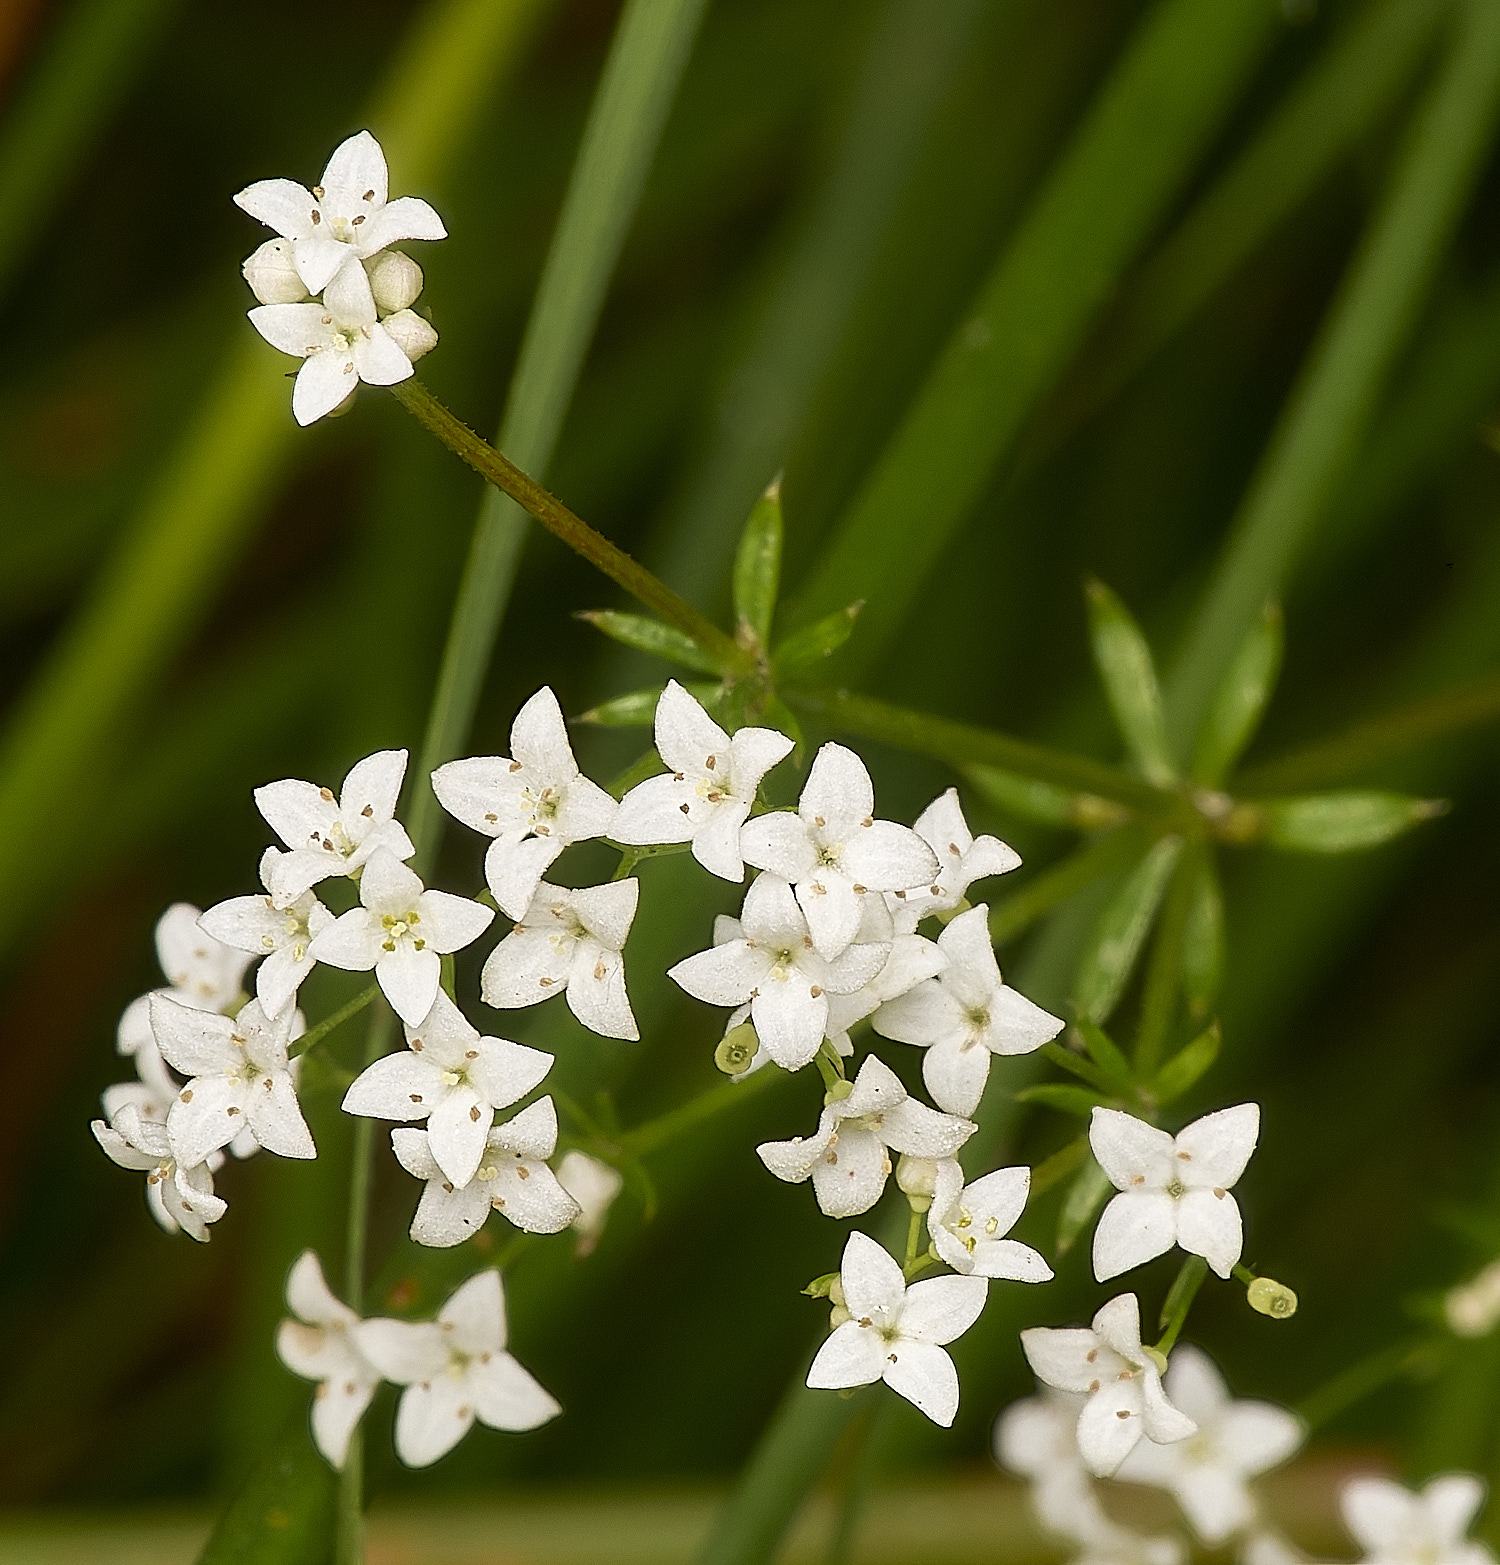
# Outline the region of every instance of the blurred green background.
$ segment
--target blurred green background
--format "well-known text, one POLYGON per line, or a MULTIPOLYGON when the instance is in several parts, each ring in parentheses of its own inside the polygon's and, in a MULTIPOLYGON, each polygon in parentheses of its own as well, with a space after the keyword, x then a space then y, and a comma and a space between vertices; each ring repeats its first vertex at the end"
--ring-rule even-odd
MULTIPOLYGON (((0 1114, 0 1508, 217 1503, 307 1401, 271 1352, 285 1265, 307 1243, 338 1256, 346 1148, 334 1083, 309 1085, 317 1165, 258 1158, 221 1176, 231 1211, 206 1248, 162 1235, 87 1131, 102 1087, 129 1074, 113 1047, 118 1013, 157 980, 150 930, 169 901, 212 902, 250 890, 266 833, 249 789, 284 774, 332 782, 379 746, 417 746, 481 485, 384 395, 366 390, 349 417, 296 431, 281 359, 252 336, 238 264, 264 235, 229 199, 253 178, 313 179, 336 142, 367 124, 387 138, 394 189, 433 199, 452 238, 418 249, 441 342, 421 375, 463 419, 493 430, 618 10, 604 0, 13 1, 0 15, 0 504, 0 671, 10 722, 0 744, 0 964, 6 1084, 0 1114), (94 665, 78 649, 124 601, 94 665)), ((711 0, 614 278, 548 480, 571 506, 722 621, 733 544, 755 493, 784 467, 788 601, 795 601, 984 280, 1039 208, 1127 53, 1170 7, 1111 0, 711 0)), ((1206 24, 1223 46, 1192 133, 1152 98, 1111 132, 1159 184, 1052 365, 973 415, 1009 423, 931 564, 872 601, 839 678, 889 700, 1114 760, 1118 750, 1088 657, 1080 578, 1096 572, 1133 607, 1164 660, 1182 637, 1244 492, 1443 64, 1454 8, 1427 0, 1235 1, 1206 24)), ((1255 1097, 1265 1108, 1262 1148, 1242 1186, 1249 1261, 1296 1287, 1303 1307, 1289 1324, 1251 1315, 1238 1288, 1206 1289, 1189 1326, 1243 1393, 1297 1402, 1367 1355, 1422 1333, 1422 1301, 1500 1253, 1500 836, 1494 802, 1500 735, 1481 722, 1335 778, 1451 798, 1451 814, 1374 853, 1333 859, 1253 849, 1225 857, 1229 940, 1223 1054, 1183 1114, 1255 1097)), ((589 1259, 559 1242, 524 1253, 508 1280, 514 1346, 568 1414, 524 1439, 478 1430, 432 1473, 412 1477, 371 1438, 377 1495, 486 1498, 544 1482, 662 1485, 731 1478, 825 1319, 797 1289, 835 1264, 842 1231, 757 1163, 754 1143, 810 1129, 817 1097, 798 1077, 649 1158, 658 1209, 633 1187, 589 1259)), ((1397 360, 1286 584, 1287 667, 1249 765, 1500 668, 1500 234, 1497 169, 1486 149, 1397 360)), ((599 1040, 555 1005, 505 1017, 505 1033, 556 1052, 555 1085, 634 1124, 710 1086, 720 1021, 664 980, 736 895, 676 857, 647 864, 629 972, 643 1043, 599 1040)), ((665 675, 569 617, 620 595, 547 536, 530 536, 469 749, 502 752, 516 705, 549 682, 571 714, 665 675)), ((1329 1448, 1374 1447, 1411 1478, 1452 1464, 1500 1474, 1500 1340, 1450 1346, 1321 1427, 1329 1448)), ((964 1404, 950 1435, 901 1406, 886 1427, 881 1462, 903 1476, 983 1462, 993 1414, 1029 1386, 1014 1332, 1085 1317, 1103 1297, 1077 1249, 1045 1289, 1001 1288, 958 1351, 964 1404)), ((1097 886, 1001 954, 1009 974, 1045 1005, 1067 1000, 1067 957, 1103 891, 1097 886)), ((885 813, 908 820, 956 775, 944 765, 862 741, 885 813)), ((964 795, 971 825, 1005 835, 1027 860, 997 901, 1070 850, 1075 839, 964 795)), ((1038 1110, 1013 1119, 1004 1159, 1037 1163, 1076 1132, 1038 1110)), ((412 1186, 382 1159, 375 1270, 408 1221, 412 1186)), ((640 753, 641 734, 577 730, 584 768, 608 779, 640 753)), ((480 844, 455 828, 444 843, 442 884, 477 889, 480 844)), ((303 992, 313 1020, 353 991, 321 970, 303 992)), ((1059 1193, 1029 1211, 1019 1234, 1050 1249, 1059 1193)), ((1059 297, 1095 263, 1085 211, 1059 297)), ((899 523, 918 554, 931 525, 920 502, 899 523)), ((1140 1279, 1153 1309, 1173 1276, 1165 1258, 1140 1279)), ((570 879, 608 867, 576 849, 570 879)), ((913 1051, 881 1049, 913 1081, 913 1051)), ((1022 312, 1051 309, 1044 278, 1022 312)))

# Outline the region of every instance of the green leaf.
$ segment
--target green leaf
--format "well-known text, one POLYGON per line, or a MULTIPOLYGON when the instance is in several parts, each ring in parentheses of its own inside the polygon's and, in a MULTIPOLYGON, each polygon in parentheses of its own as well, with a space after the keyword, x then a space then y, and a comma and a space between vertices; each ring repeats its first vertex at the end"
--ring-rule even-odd
POLYGON ((1090 1156, 1071 1183, 1061 1209, 1054 1254, 1059 1258, 1066 1254, 1115 1188, 1098 1163, 1090 1156))
POLYGON ((859 600, 803 629, 786 637, 775 650, 772 660, 777 679, 796 678, 830 656, 849 639, 864 602, 859 600))
POLYGON ((1221 985, 1224 960, 1224 911, 1219 877, 1211 855, 1203 853, 1200 858, 1182 932, 1181 982, 1188 1013, 1193 1020, 1200 1021, 1211 1013, 1221 985))
POLYGON ((1160 838, 1117 889, 1101 915, 1075 980, 1074 1001, 1078 1015, 1101 1024, 1110 1016, 1132 973, 1183 845, 1178 837, 1160 838))
POLYGON ((761 648, 769 648, 771 628, 778 593, 783 540, 783 523, 779 475, 761 495, 752 509, 740 539, 733 570, 733 599, 738 624, 750 628, 761 648))
POLYGON ((1261 806, 1264 814, 1264 841, 1274 846, 1297 852, 1335 854, 1371 848, 1391 840, 1420 823, 1445 813, 1449 805, 1443 800, 1426 800, 1389 792, 1349 790, 1270 801, 1261 806))
POLYGON ((1217 1057, 1221 1043, 1221 1029, 1216 1021, 1163 1066, 1152 1082, 1151 1091, 1161 1105, 1169 1104, 1189 1090, 1212 1065, 1217 1057))
POLYGON ((1127 1058, 1105 1031, 1086 1016, 1079 1016, 1073 1024, 1083 1040, 1090 1056, 1111 1081, 1128 1092, 1134 1085, 1134 1073, 1127 1058))
MULTIPOLYGON (((653 723, 656 706, 664 686, 654 685, 613 698, 577 716, 571 721, 615 728, 650 727, 653 723)), ((718 701, 722 687, 718 684, 684 681, 682 686, 711 712, 718 701)))
POLYGON ((1107 1097, 1086 1088, 1063 1084, 1042 1084, 1022 1089, 1015 1094, 1015 1101, 1040 1104, 1087 1118, 1091 1116, 1094 1108, 1109 1101, 1107 1097))
POLYGON ((701 672, 716 673, 719 666, 694 641, 681 631, 660 621, 620 610, 578 611, 575 617, 588 622, 613 639, 635 649, 701 672))
POLYGON ((1284 637, 1283 619, 1278 603, 1267 602, 1258 620, 1243 641, 1206 716, 1198 738, 1191 770, 1192 780, 1206 786, 1218 786, 1227 775, 1255 732, 1273 689, 1280 668, 1284 637))
POLYGON ((1138 770, 1149 781, 1162 788, 1174 784, 1176 774, 1168 751, 1161 693, 1151 652, 1136 622, 1115 594, 1099 580, 1090 577, 1085 584, 1093 652, 1117 727, 1138 770))
POLYGON ((1053 1040, 1044 1044, 1040 1053, 1054 1064, 1087 1082, 1098 1091, 1110 1095, 1116 1095, 1120 1085, 1099 1068, 1097 1064, 1065 1045, 1053 1040))
POLYGON ((199 1558, 198 1565, 326 1565, 331 1558, 335 1515, 336 1475, 311 1444, 305 1412, 299 1414, 294 1425, 264 1453, 216 1524, 199 1558))
POLYGON ((1091 831, 1104 830, 1124 823, 1132 814, 1126 807, 1096 795, 1073 792, 1044 781, 1001 768, 973 763, 962 769, 963 776, 982 797, 1002 811, 1038 823, 1091 831))

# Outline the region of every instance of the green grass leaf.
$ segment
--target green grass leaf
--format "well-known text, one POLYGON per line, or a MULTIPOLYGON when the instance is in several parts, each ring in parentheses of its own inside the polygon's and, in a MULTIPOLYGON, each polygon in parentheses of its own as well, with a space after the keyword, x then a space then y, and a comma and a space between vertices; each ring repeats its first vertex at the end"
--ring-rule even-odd
POLYGON ((1176 780, 1167 745, 1161 693, 1150 649, 1133 616, 1105 584, 1091 577, 1085 584, 1093 656, 1104 685, 1116 726, 1138 771, 1157 787, 1170 787, 1176 780))
POLYGON ((783 536, 780 478, 770 484, 751 509, 737 549, 733 572, 733 601, 737 623, 749 628, 761 648, 769 648, 772 623, 779 589, 783 536))
POLYGON ((1253 736, 1272 693, 1281 662, 1284 632, 1279 604, 1268 603, 1232 661, 1200 731, 1191 769, 1192 781, 1212 787, 1221 783, 1253 736))
POLYGON ((1100 1024, 1107 1020, 1119 1000, 1137 962, 1183 845, 1179 838, 1165 836, 1152 847, 1114 893, 1101 916, 1075 981, 1074 1002, 1079 1015, 1100 1024))

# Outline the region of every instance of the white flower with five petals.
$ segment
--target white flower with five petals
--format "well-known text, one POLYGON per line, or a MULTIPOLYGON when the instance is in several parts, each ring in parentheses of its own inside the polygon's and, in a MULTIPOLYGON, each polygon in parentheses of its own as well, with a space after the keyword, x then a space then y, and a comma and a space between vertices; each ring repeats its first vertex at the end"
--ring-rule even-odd
POLYGON ((559 1414, 560 1406, 508 1352, 502 1287, 499 1272, 489 1269, 469 1279, 447 1300, 433 1323, 412 1323, 383 1318, 364 1321, 353 1328, 356 1345, 387 1379, 405 1387, 396 1415, 395 1438, 397 1453, 408 1467, 426 1467, 453 1448, 477 1419, 492 1428, 519 1432, 535 1428, 559 1414))
POLYGON ((860 1232, 850 1233, 841 1262, 840 1281, 849 1319, 835 1328, 816 1355, 806 1380, 809 1388, 846 1389, 882 1380, 943 1428, 951 1426, 959 1403, 958 1373, 944 1348, 972 1325, 983 1309, 988 1285, 983 1278, 946 1275, 907 1285, 901 1267, 880 1245, 860 1232))
POLYGON ((136 1103, 121 1103, 109 1121, 93 1120, 91 1128, 104 1151, 119 1167, 146 1173, 148 1204, 157 1222, 170 1234, 181 1230, 199 1242, 208 1242, 208 1225, 218 1220, 228 1208, 225 1202, 214 1194, 211 1169, 204 1160, 187 1167, 178 1159, 164 1124, 146 1117, 136 1103))
POLYGON ((1238 1204, 1228 1192, 1241 1176, 1256 1145, 1259 1128, 1259 1105, 1244 1104, 1199 1118, 1175 1137, 1118 1110, 1094 1108, 1089 1140, 1099 1165, 1121 1193, 1107 1205, 1094 1232, 1093 1253, 1094 1274, 1103 1282, 1177 1246, 1204 1257, 1218 1275, 1227 1279, 1241 1256, 1242 1230, 1238 1204))
POLYGON ((348 1114, 398 1121, 426 1120, 431 1158, 456 1188, 468 1185, 481 1165, 496 1111, 519 1101, 546 1078, 554 1056, 507 1040, 481 1036, 440 988, 428 1012, 417 1026, 406 1024, 407 1047, 375 1061, 350 1085, 341 1105, 348 1114))
POLYGON ((1053 1273, 1040 1254, 1031 1247, 1005 1237, 1021 1216, 1029 1194, 1031 1169, 1021 1166, 999 1169, 965 1185, 962 1170, 954 1159, 938 1163, 928 1221, 929 1237, 940 1258, 958 1272, 1038 1284, 1052 1279, 1053 1273))
POLYGON ((956 909, 964 899, 971 882, 1008 873, 1021 865, 1020 855, 1006 843, 988 834, 975 839, 967 825, 957 790, 951 787, 920 814, 912 829, 934 850, 940 870, 931 885, 888 893, 886 899, 896 920, 897 932, 910 933, 924 917, 956 909))
POLYGON ((1346 1527, 1363 1549, 1366 1565, 1490 1565, 1495 1556, 1483 1545, 1464 1536, 1484 1500, 1484 1483, 1472 1474, 1444 1474, 1430 1480, 1419 1493, 1413 1493, 1393 1481, 1375 1478, 1356 1478, 1345 1485, 1340 1495, 1340 1506, 1346 1527))
POLYGON ((828 742, 816 755, 795 812, 777 811, 749 821, 741 831, 740 849, 745 860, 792 883, 818 953, 828 960, 836 959, 855 939, 860 926, 863 900, 868 893, 893 892, 933 883, 939 864, 931 848, 909 828, 874 818, 874 788, 862 759, 843 746, 828 742))

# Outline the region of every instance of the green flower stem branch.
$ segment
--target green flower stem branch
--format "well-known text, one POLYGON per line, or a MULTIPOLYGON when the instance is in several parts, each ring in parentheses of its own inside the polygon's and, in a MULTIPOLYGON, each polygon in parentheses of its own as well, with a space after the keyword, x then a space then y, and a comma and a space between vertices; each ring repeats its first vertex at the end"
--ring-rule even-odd
POLYGON ((642 1155, 657 1149, 670 1140, 723 1112, 733 1109, 771 1087, 791 1079, 777 1067, 765 1066, 742 1082, 728 1081, 719 1084, 681 1105, 627 1132, 619 1138, 620 1146, 629 1154, 642 1155))
POLYGON ((356 996, 311 1028, 293 1043, 287 1052, 291 1058, 306 1054, 330 1034, 370 1004, 380 993, 378 984, 370 984, 356 996))

